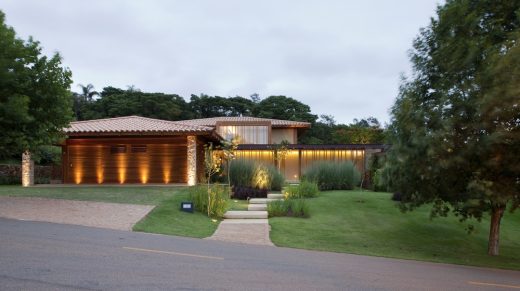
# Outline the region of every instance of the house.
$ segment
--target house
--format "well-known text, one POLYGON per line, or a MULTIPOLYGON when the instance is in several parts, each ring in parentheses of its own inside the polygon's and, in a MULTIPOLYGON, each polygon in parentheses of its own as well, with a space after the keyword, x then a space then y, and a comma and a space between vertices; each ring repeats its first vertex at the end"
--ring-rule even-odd
POLYGON ((248 117, 220 117, 179 121, 170 121, 134 116, 121 117, 72 122, 64 131, 67 136, 62 146, 63 182, 79 184, 132 183, 180 183, 194 185, 204 172, 204 144, 217 143, 223 139, 230 139, 238 135, 240 143, 237 153, 237 158, 252 159, 263 163, 274 164, 276 144, 286 141, 285 156, 280 162, 280 168, 288 180, 298 180, 304 170, 314 162, 323 160, 342 161, 350 160, 363 172, 366 166, 367 154, 384 151, 384 145, 298 145, 298 138, 311 124, 304 122, 248 117))

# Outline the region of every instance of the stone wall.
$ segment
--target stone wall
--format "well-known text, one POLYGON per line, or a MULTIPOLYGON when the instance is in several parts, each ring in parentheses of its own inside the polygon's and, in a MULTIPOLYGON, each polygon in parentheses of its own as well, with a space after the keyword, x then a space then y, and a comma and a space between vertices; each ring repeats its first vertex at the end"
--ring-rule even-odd
MULTIPOLYGON (((61 166, 44 166, 36 165, 34 169, 34 178, 36 184, 44 184, 49 183, 53 180, 61 180, 61 166)), ((21 184, 22 170, 22 166, 14 164, 0 164, 0 184, 21 184)))

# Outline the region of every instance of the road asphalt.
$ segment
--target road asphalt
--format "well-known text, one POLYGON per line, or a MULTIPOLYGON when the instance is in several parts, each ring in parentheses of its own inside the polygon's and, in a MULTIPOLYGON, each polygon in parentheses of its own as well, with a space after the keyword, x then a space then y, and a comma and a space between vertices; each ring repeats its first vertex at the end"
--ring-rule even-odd
POLYGON ((71 225, 0 219, 0 290, 509 290, 520 290, 520 272, 364 256, 232 243, 226 242, 113 230, 71 225))

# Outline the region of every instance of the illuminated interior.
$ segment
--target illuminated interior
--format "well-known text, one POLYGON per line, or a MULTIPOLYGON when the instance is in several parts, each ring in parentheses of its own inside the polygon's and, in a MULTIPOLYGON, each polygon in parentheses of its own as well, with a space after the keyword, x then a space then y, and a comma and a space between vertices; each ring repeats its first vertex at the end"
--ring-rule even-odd
MULTIPOLYGON (((79 158, 74 161, 71 164, 74 170, 74 181, 76 184, 80 184, 83 180, 83 159, 79 158)), ((80 157, 83 152, 83 147, 77 147, 77 153, 80 157)))
POLYGON ((97 147, 96 145, 96 176, 97 182, 98 184, 102 184, 104 181, 104 176, 103 157, 103 147, 102 145, 98 145, 97 147))
POLYGON ((118 182, 121 184, 125 183, 126 179, 127 163, 127 156, 124 154, 118 154, 116 158, 117 162, 118 182))
POLYGON ((138 153, 140 154, 136 154, 137 161, 138 165, 139 179, 142 184, 146 184, 148 182, 149 178, 149 165, 148 156, 144 154, 138 153))

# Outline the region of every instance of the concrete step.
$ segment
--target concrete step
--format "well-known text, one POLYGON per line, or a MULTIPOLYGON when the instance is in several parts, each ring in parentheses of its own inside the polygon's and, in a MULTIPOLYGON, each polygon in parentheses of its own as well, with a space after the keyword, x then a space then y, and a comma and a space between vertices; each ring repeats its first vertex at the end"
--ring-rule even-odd
POLYGON ((283 199, 284 197, 284 195, 282 194, 275 193, 271 193, 267 195, 267 198, 272 199, 283 199))
POLYGON ((252 198, 250 199, 249 200, 249 204, 267 204, 267 203, 272 201, 279 200, 279 199, 260 198, 252 198))
POLYGON ((248 211, 266 211, 267 209, 267 204, 249 204, 248 207, 248 211))
POLYGON ((229 219, 257 219, 268 218, 268 214, 267 211, 228 211, 224 214, 224 218, 229 219))
POLYGON ((220 225, 225 224, 268 224, 268 219, 224 219, 220 224, 220 225))

